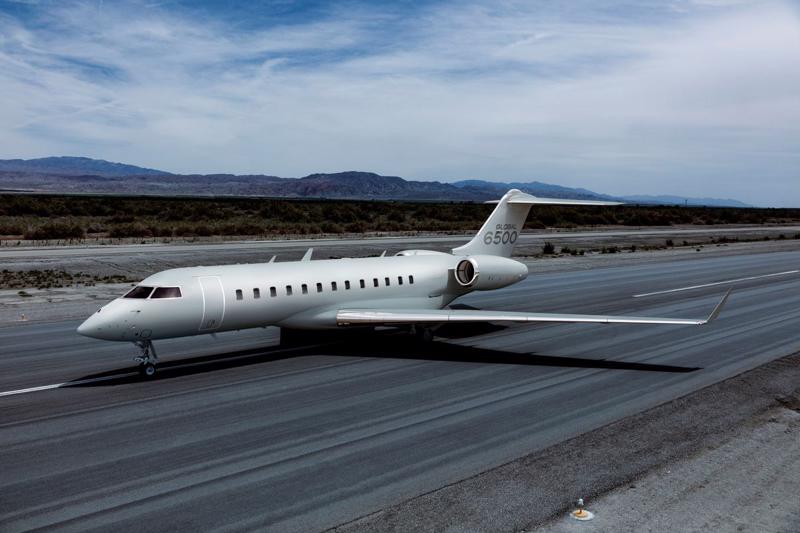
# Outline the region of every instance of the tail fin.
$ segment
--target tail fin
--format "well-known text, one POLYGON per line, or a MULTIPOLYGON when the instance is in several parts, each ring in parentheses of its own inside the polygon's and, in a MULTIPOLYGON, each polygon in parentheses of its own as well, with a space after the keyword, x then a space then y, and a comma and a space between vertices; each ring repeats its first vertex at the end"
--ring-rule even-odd
POLYGON ((619 202, 592 201, 580 200, 539 198, 528 194, 516 189, 511 189, 497 202, 497 206, 493 211, 480 230, 470 242, 452 250, 454 255, 494 255, 506 257, 510 257, 532 205, 536 204, 547 205, 619 205, 619 202))

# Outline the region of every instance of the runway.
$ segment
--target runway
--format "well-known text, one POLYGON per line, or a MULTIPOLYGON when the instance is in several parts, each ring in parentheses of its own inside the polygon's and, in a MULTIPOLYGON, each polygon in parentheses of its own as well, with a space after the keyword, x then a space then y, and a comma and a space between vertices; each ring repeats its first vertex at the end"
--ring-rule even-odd
POLYGON ((142 383, 131 372, 132 346, 82 338, 73 332, 78 322, 41 323, 0 329, 0 392, 21 392, 0 397, 0 531, 19 531, 45 527, 73 530, 112 529, 116 531, 219 530, 320 531, 465 478, 800 350, 800 273, 800 251, 705 258, 532 276, 510 289, 466 296, 457 302, 484 309, 693 317, 705 317, 728 287, 735 289, 719 320, 707 326, 548 325, 442 331, 448 337, 422 347, 387 335, 296 350, 279 349, 275 328, 159 342, 157 347, 164 362, 160 380, 142 383))

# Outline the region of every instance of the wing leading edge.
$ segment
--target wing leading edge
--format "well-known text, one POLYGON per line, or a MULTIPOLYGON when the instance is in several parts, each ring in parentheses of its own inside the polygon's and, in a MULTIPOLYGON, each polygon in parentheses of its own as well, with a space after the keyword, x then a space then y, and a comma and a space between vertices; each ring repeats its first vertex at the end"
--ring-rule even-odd
POLYGON ((450 309, 434 310, 418 310, 342 309, 337 312, 336 319, 339 326, 374 324, 384 324, 388 325, 401 324, 492 322, 543 322, 566 323, 635 324, 703 325, 712 321, 718 317, 730 294, 729 289, 707 318, 701 319, 667 318, 629 316, 535 313, 471 310, 454 310, 450 309))

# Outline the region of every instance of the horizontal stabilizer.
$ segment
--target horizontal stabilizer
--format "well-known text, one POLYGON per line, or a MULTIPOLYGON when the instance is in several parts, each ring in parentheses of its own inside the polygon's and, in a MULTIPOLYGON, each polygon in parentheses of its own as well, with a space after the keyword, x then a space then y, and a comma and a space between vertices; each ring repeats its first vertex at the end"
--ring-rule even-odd
MULTIPOLYGON (((512 204, 537 205, 577 205, 600 206, 610 206, 623 205, 623 202, 572 199, 544 198, 534 196, 517 190, 513 195, 508 198, 507 203, 512 204)), ((491 204, 495 204, 501 202, 499 200, 485 202, 491 204)))

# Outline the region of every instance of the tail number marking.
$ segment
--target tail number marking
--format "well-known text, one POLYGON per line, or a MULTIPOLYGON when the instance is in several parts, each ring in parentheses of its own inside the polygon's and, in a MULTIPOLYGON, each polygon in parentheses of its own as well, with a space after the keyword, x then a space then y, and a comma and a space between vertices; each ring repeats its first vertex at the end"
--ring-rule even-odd
POLYGON ((496 244, 494 245, 515 243, 518 237, 517 231, 501 230, 497 230, 493 232, 487 232, 484 237, 484 243, 487 245, 496 244))

